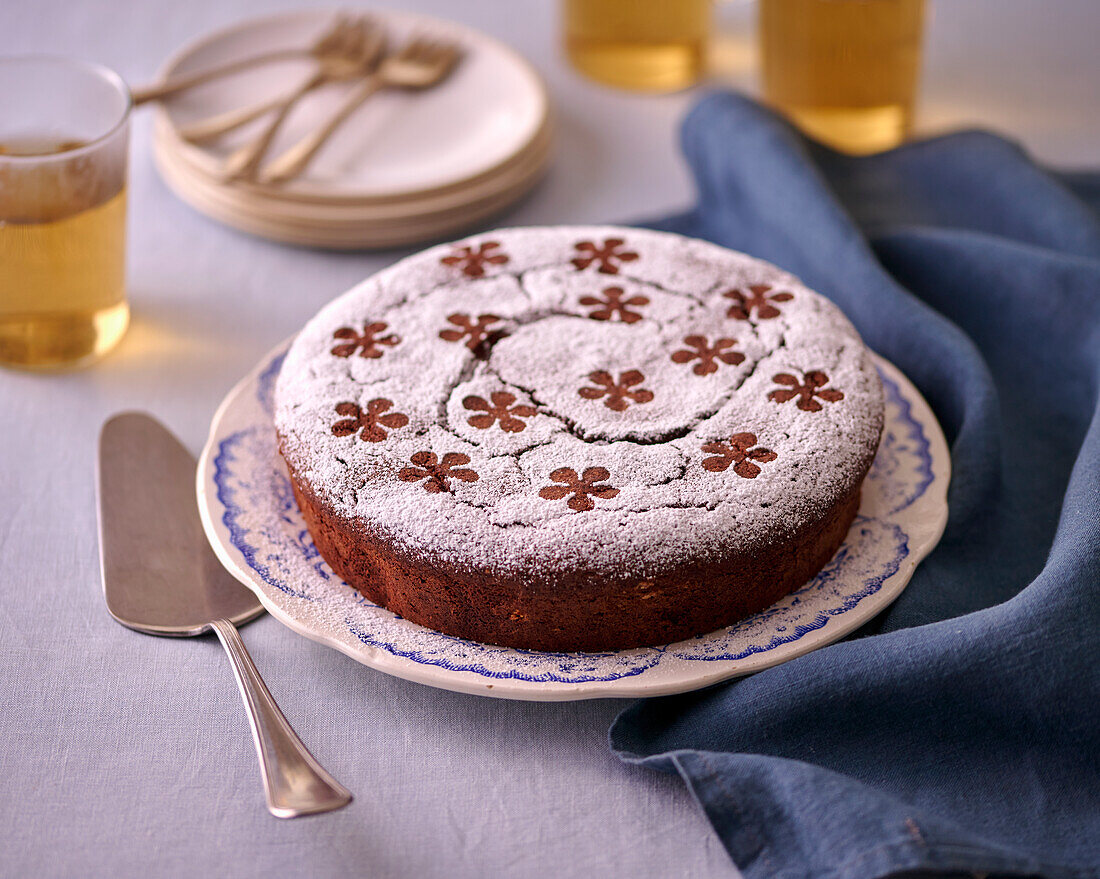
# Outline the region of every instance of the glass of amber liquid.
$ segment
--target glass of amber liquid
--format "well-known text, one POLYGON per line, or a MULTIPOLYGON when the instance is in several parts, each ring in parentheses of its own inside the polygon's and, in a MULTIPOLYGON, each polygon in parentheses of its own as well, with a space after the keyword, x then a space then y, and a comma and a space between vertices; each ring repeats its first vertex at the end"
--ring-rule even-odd
POLYGON ((566 53, 573 66, 591 79, 621 88, 658 92, 679 90, 695 84, 703 71, 710 25, 711 0, 564 0, 563 10, 566 53))
POLYGON ((850 153, 869 153, 897 146, 910 133, 919 71, 925 0, 758 0, 764 100, 781 110, 812 137, 850 153))
POLYGON ((71 368, 92 362, 118 343, 130 321, 125 288, 126 179, 130 92, 119 77, 105 68, 66 59, 37 56, 0 59, 0 365, 46 370, 71 368))

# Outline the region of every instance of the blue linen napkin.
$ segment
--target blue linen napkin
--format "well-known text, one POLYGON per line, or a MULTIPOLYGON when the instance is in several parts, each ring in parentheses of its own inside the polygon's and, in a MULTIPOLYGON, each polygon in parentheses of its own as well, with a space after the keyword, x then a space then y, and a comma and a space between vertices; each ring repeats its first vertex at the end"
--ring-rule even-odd
POLYGON ((933 405, 951 445, 953 469, 946 534, 895 604, 855 637, 746 679, 695 693, 637 703, 618 718, 611 730, 611 745, 622 759, 682 776, 746 879, 866 879, 908 871, 1061 877, 1100 877, 1100 215, 1100 175, 1071 175, 1059 181, 1032 163, 1018 147, 989 133, 963 132, 869 157, 842 156, 807 140, 770 112, 732 93, 703 98, 683 125, 683 149, 698 181, 699 205, 687 214, 650 224, 749 252, 790 270, 842 307, 870 346, 901 367, 933 405))

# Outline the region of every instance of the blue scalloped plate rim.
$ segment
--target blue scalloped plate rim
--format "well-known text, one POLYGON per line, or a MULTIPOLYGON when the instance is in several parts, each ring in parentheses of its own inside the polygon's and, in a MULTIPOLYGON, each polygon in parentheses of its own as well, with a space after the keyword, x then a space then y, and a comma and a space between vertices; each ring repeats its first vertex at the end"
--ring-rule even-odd
POLYGON ((271 419, 273 387, 289 342, 282 343, 230 392, 217 412, 199 464, 197 484, 200 511, 210 543, 227 570, 255 592, 268 611, 298 633, 333 647, 376 670, 443 689, 505 698, 551 701, 591 698, 652 696, 688 691, 775 665, 836 641, 884 609, 902 592, 918 562, 936 545, 946 524, 950 461, 943 433, 926 402, 896 366, 875 356, 886 393, 887 420, 880 449, 866 481, 859 513, 838 553, 813 580, 772 607, 730 627, 670 645, 594 654, 529 651, 465 641, 417 626, 368 601, 336 577, 318 553, 296 507, 290 485, 278 459, 271 419))

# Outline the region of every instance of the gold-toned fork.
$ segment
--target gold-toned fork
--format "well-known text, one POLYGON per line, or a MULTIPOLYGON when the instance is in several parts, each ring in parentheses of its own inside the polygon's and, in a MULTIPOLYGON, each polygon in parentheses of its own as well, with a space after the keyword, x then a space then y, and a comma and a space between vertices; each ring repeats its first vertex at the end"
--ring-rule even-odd
POLYGON ((258 66, 279 61, 307 58, 319 59, 332 52, 342 41, 347 31, 356 21, 345 14, 339 14, 326 31, 310 45, 297 48, 273 50, 195 73, 176 76, 164 82, 132 89, 132 98, 135 105, 170 97, 182 91, 258 66))
POLYGON ((283 100, 278 106, 273 117, 264 130, 255 140, 239 149, 227 158, 221 175, 227 180, 249 179, 253 177, 282 124, 301 99, 314 90, 329 83, 343 81, 370 74, 384 51, 384 35, 381 29, 366 18, 359 18, 344 36, 339 49, 321 59, 316 72, 283 100))
POLYGON ((461 49, 456 45, 448 42, 423 38, 414 38, 400 51, 383 59, 374 73, 366 78, 347 98, 343 105, 322 128, 304 138, 276 159, 258 175, 259 181, 266 184, 282 184, 299 176, 338 128, 372 95, 385 88, 423 90, 442 82, 451 72, 461 57, 461 49))
MULTIPOLYGON (((198 144, 214 140, 241 127, 282 106, 298 89, 294 89, 271 100, 224 112, 179 128, 178 133, 184 140, 198 144)), ((346 57, 361 37, 363 29, 366 25, 362 18, 340 14, 331 25, 309 48, 306 54, 320 65, 329 59, 346 57)))

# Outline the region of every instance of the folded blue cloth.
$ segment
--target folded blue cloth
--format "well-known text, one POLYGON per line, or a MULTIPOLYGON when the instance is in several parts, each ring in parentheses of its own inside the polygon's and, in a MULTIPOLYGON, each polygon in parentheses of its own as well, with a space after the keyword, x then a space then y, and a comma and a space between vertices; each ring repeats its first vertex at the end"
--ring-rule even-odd
POLYGON ((946 534, 895 604, 855 637, 745 679, 695 693, 638 703, 620 715, 611 731, 612 746, 622 759, 681 775, 747 879, 869 879, 905 871, 959 872, 1056 877, 1100 877, 1100 218, 1087 201, 1100 195, 1100 175, 1053 178, 1010 142, 980 131, 956 134, 869 157, 842 156, 806 140, 773 114, 738 96, 717 93, 702 100, 683 125, 683 148, 698 180, 699 204, 692 212, 649 225, 696 236, 771 260, 840 304, 870 346, 902 368, 935 409, 951 446, 953 469, 946 534))

